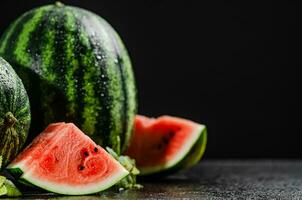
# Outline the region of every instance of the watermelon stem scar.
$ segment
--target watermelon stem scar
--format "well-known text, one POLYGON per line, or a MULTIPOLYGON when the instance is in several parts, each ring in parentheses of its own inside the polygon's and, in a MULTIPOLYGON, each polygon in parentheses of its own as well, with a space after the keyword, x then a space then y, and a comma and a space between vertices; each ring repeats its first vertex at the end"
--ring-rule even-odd
POLYGON ((0 58, 0 156, 2 156, 2 165, 0 168, 1 169, 5 167, 16 157, 26 140, 28 133, 30 125, 31 119, 29 99, 28 98, 27 93, 20 78, 17 75, 10 64, 1 57, 0 58))
POLYGON ((10 128, 14 126, 17 121, 18 121, 11 112, 7 112, 5 115, 4 119, 5 119, 4 123, 6 127, 10 128))

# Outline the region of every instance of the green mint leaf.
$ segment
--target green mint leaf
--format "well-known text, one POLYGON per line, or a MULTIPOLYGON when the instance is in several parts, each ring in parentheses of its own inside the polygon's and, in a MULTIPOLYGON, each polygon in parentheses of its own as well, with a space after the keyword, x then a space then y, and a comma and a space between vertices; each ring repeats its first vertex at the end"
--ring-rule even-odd
POLYGON ((128 171, 129 171, 129 175, 124 178, 119 182, 116 185, 117 188, 119 188, 119 190, 128 189, 139 189, 143 187, 142 185, 138 184, 137 183, 136 177, 139 173, 139 171, 136 167, 135 160, 127 156, 120 156, 110 148, 108 147, 106 147, 107 152, 113 157, 128 171))

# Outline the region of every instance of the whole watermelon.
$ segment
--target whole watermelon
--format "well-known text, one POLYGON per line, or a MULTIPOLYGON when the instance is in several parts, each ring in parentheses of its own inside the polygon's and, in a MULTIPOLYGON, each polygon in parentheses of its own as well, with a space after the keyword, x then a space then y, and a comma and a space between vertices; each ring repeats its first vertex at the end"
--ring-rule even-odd
POLYGON ((78 126, 98 144, 104 146, 109 146, 118 152, 126 149, 130 139, 137 106, 135 82, 131 64, 127 51, 120 38, 114 30, 104 19, 93 13, 83 9, 56 3, 31 10, 25 13, 11 24, 0 39, 0 55, 11 63, 23 81, 30 98, 33 119, 31 128, 32 136, 41 132, 48 124, 59 121, 72 122, 78 126))
POLYGON ((25 142, 27 137, 31 119, 30 108, 29 100, 25 89, 20 78, 17 75, 13 69, 5 60, 0 57, 0 156, 3 160, 3 167, 7 165, 17 154, 20 150, 25 142))

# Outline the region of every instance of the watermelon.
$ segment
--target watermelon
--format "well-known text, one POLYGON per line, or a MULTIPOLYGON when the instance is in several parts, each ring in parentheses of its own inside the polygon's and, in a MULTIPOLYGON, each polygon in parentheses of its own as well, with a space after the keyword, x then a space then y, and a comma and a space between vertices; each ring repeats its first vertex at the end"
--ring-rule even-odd
POLYGON ((104 19, 89 11, 79 8, 57 3, 36 8, 25 13, 13 22, 7 29, 0 39, 0 55, 11 63, 21 78, 29 94, 33 117, 30 140, 44 129, 48 124, 58 121, 73 122, 99 145, 108 146, 118 153, 127 148, 131 135, 137 106, 135 81, 129 56, 125 47, 117 33, 104 19))
POLYGON ((106 151, 95 143, 86 135, 72 123, 66 123, 62 122, 50 124, 39 136, 35 138, 31 144, 22 151, 12 163, 7 166, 8 170, 13 174, 19 177, 20 182, 31 184, 49 191, 56 193, 70 195, 79 195, 95 193, 107 189, 128 175, 128 171, 106 151))
POLYGON ((30 108, 29 100, 25 89, 20 78, 17 75, 11 66, 5 60, 0 57, 0 158, 2 155, 3 163, 3 167, 7 165, 17 154, 20 150, 25 142, 28 134, 31 119, 30 108))
POLYGON ((135 130, 133 138, 128 150, 127 150, 126 154, 135 159, 141 175, 169 174, 178 170, 190 167, 196 164, 201 158, 205 150, 207 137, 206 127, 205 126, 188 120, 180 118, 168 116, 162 116, 156 119, 138 115, 135 120, 135 130))

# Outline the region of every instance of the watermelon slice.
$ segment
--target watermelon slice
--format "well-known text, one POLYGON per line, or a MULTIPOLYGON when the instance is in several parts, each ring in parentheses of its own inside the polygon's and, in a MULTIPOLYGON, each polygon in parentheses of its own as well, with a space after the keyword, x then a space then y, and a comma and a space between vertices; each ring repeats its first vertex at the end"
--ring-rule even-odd
POLYGON ((21 182, 29 183, 49 191, 56 193, 70 195, 79 195, 96 193, 106 189, 113 185, 128 175, 128 171, 118 162, 102 148, 94 143, 94 142, 72 123, 62 123, 51 124, 21 153, 17 157, 7 168, 14 174, 19 174, 21 182))
POLYGON ((180 118, 168 116, 163 116, 156 119, 137 115, 135 121, 135 131, 130 145, 126 153, 128 155, 136 160, 136 164, 140 171, 140 175, 148 175, 162 172, 169 173, 181 169, 190 167, 197 163, 201 158, 205 150, 207 137, 206 126, 187 120, 180 118))

